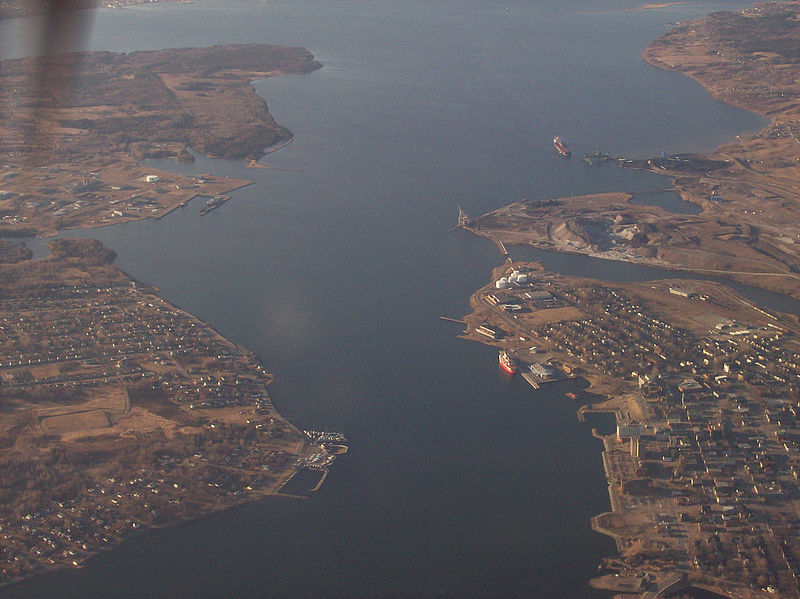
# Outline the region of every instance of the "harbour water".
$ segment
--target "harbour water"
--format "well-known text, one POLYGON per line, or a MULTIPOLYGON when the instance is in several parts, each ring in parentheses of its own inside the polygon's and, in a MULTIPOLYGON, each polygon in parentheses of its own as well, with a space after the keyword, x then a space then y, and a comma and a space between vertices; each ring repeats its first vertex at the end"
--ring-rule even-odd
MULTIPOLYGON (((694 81, 647 66, 638 55, 671 22, 749 3, 733 1, 703 2, 657 10, 634 10, 638 1, 594 2, 400 2, 279 0, 153 5, 94 12, 90 48, 118 51, 251 42, 307 46, 326 67, 316 73, 254 82, 277 120, 296 134, 294 143, 262 160, 265 165, 296 170, 246 169, 243 163, 199 159, 193 165, 152 161, 153 168, 248 178, 256 183, 232 194, 232 200, 201 218, 199 201, 162 219, 69 234, 98 237, 119 253, 117 264, 136 278, 159 287, 166 299, 214 324, 224 334, 257 352, 278 378, 271 391, 278 409, 301 428, 343 430, 351 443, 318 494, 304 501, 277 497, 168 529, 148 532, 90 561, 85 569, 48 574, 5 590, 6 597, 307 597, 594 597, 587 583, 602 556, 614 553, 613 542, 590 531, 589 517, 609 508, 598 443, 565 397, 569 382, 538 389, 500 373, 493 349, 457 339, 458 328, 437 318, 465 314, 469 296, 501 261, 493 245, 462 232, 449 233, 459 204, 472 215, 515 201, 607 191, 630 191, 658 199, 669 181, 654 175, 560 159, 552 150, 552 136, 561 134, 577 156, 601 148, 614 155, 635 157, 707 149, 763 124, 762 119, 712 100, 694 81)), ((5 58, 25 52, 24 39, 33 20, 0 23, 0 50, 5 58)), ((570 268, 597 276, 594 262, 571 256, 570 268)), ((606 263, 607 271, 624 280, 630 267, 606 263)), ((562 257, 539 255, 557 266, 562 257)))

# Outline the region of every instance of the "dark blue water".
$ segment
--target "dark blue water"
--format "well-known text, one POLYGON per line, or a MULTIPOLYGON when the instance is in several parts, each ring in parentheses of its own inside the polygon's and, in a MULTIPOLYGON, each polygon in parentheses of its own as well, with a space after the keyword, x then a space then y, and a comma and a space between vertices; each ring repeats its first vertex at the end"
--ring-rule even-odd
MULTIPOLYGON (((624 156, 707 150, 741 132, 758 128, 763 120, 714 101, 693 81, 651 68, 638 58, 645 44, 665 31, 665 23, 746 2, 705 3, 659 11, 627 11, 639 2, 586 2, 314 2, 302 0, 150 6, 95 12, 91 48, 127 50, 239 42, 263 42, 307 46, 326 66, 321 72, 256 82, 277 120, 295 132, 295 142, 263 162, 303 172, 245 169, 241 163, 200 160, 192 165, 154 161, 153 167, 245 177, 256 182, 202 219, 193 205, 164 218, 83 233, 99 238, 119 252, 118 265, 138 279, 159 286, 167 299, 215 324, 221 332, 257 352, 278 377, 272 391, 278 409, 300 426, 343 430, 352 448, 338 463, 321 492, 306 502, 275 498, 168 530, 151 532, 91 561, 84 570, 54 573, 6 590, 8 597, 162 596, 321 597, 593 597, 586 584, 601 557, 614 553, 613 542, 590 531, 589 517, 609 508, 598 445, 557 384, 535 392, 525 382, 501 377, 493 349, 457 339, 458 330, 437 317, 467 313, 467 299, 500 261, 495 248, 483 240, 446 230, 454 224, 458 203, 475 215, 517 200, 609 191, 654 192, 670 183, 655 175, 612 168, 592 168, 554 156, 551 137, 562 134, 576 155, 599 148, 624 156)), ((0 23, 0 49, 5 56, 24 53, 28 22, 0 23)), ((596 273, 588 261, 577 272, 596 273)))

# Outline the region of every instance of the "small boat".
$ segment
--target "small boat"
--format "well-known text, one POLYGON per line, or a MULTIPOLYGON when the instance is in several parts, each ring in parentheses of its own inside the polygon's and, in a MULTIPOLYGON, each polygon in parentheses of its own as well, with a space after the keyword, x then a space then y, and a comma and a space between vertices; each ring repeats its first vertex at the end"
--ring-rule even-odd
POLYGON ((571 152, 567 146, 566 146, 561 138, 557 136, 554 138, 553 143, 555 150, 563 157, 568 158, 571 156, 571 152))

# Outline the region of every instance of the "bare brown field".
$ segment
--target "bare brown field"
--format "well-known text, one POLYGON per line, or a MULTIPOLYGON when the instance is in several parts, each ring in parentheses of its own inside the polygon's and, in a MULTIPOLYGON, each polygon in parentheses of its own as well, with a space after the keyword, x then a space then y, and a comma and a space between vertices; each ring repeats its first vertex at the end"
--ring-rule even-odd
POLYGON ((40 422, 42 430, 45 435, 61 435, 74 432, 109 427, 111 423, 105 411, 99 410, 89 410, 44 417, 40 422))

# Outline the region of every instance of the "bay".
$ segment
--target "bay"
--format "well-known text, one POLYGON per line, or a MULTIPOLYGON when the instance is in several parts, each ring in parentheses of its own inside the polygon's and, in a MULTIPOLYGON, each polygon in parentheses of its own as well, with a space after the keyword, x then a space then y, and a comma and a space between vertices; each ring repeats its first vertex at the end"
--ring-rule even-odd
MULTIPOLYGON (((731 1, 676 6, 659 11, 633 10, 639 2, 523 2, 316 2, 302 0, 149 5, 93 12, 88 48, 119 51, 251 42, 307 46, 326 67, 316 73, 254 82, 277 120, 296 133, 292 145, 263 159, 263 165, 301 172, 244 168, 242 163, 199 159, 193 165, 151 161, 152 168, 250 178, 255 184, 234 193, 232 200, 203 218, 194 204, 163 219, 67 234, 98 237, 119 253, 118 265, 139 280, 159 286, 165 298, 211 322, 224 334, 257 352, 278 378, 271 389, 278 410, 302 428, 325 428, 345 431, 351 444, 319 493, 306 501, 274 498, 165 530, 151 531, 91 560, 85 569, 47 574, 5 590, 7 597, 224 597, 600 597, 586 585, 601 557, 615 552, 611 540, 591 532, 588 518, 609 508, 598 443, 577 419, 562 384, 534 391, 523 381, 502 376, 493 349, 457 339, 458 329, 437 319, 441 315, 460 316, 468 311, 467 299, 501 260, 490 243, 446 230, 454 224, 457 204, 476 215, 514 201, 608 191, 632 191, 644 199, 669 185, 662 177, 562 160, 552 151, 552 136, 561 134, 577 156, 598 148, 627 157, 708 150, 742 132, 763 126, 760 118, 712 100, 694 81, 652 68, 639 59, 642 48, 675 21, 748 4, 731 1)), ((0 23, 2 57, 24 54, 36 19, 0 23)), ((624 265, 609 265, 624 278, 624 265)), ((591 262, 577 267, 591 273, 591 262)))

